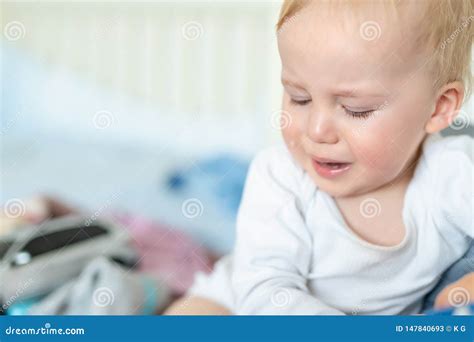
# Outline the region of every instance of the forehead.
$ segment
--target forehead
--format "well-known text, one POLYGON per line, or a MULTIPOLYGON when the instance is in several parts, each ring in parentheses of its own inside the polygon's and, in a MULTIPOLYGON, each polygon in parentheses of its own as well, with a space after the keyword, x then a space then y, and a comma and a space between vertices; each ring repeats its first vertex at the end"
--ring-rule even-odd
POLYGON ((396 77, 415 69, 422 63, 425 56, 416 53, 413 45, 416 19, 412 8, 405 7, 399 10, 398 16, 394 9, 390 10, 381 5, 361 6, 354 8, 347 6, 330 7, 326 4, 315 1, 287 19, 278 32, 278 41, 283 70, 283 77, 293 75, 299 78, 306 78, 314 76, 323 81, 326 77, 332 81, 340 79, 345 81, 358 80, 365 78, 381 79, 391 77, 396 77))

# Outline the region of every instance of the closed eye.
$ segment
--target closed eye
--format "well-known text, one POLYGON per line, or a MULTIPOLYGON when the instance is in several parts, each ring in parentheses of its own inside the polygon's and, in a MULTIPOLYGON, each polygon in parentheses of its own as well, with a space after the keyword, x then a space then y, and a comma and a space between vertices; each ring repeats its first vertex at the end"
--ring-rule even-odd
POLYGON ((304 106, 303 105, 309 104, 307 103, 311 102, 311 99, 300 100, 296 100, 291 98, 290 100, 292 104, 304 106))
POLYGON ((370 116, 375 110, 359 111, 352 111, 344 107, 345 112, 349 115, 355 118, 366 118, 370 116))

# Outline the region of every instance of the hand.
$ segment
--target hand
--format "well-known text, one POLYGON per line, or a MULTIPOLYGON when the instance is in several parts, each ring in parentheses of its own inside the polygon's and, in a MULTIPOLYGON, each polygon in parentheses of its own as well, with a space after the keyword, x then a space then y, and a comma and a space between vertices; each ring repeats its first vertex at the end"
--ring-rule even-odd
POLYGON ((466 305, 470 303, 474 303, 474 272, 471 272, 460 279, 444 288, 438 295, 435 301, 434 305, 436 309, 441 309, 449 307, 457 307, 466 305))

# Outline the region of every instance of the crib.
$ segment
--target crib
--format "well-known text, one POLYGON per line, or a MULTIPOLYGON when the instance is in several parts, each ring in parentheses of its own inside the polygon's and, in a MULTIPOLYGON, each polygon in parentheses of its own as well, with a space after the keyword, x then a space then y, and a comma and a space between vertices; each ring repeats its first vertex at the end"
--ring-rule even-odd
MULTIPOLYGON (((84 137, 90 133, 85 123, 95 118, 99 125, 111 125, 111 129, 101 132, 103 137, 150 144, 161 144, 172 140, 175 147, 194 153, 218 146, 249 153, 277 138, 278 134, 270 123, 280 105, 281 91, 275 27, 280 1, 146 1, 142 2, 122 1, 39 1, 34 2, 2 2, 2 50, 25 53, 50 71, 46 86, 52 92, 60 91, 52 104, 45 104, 46 110, 36 114, 32 120, 53 125, 54 130, 84 137), (73 94, 61 94, 68 90, 60 84, 64 72, 84 83, 89 83, 113 99, 112 103, 94 103, 94 99, 84 98, 76 103, 73 94), (84 105, 84 101, 91 101, 89 106, 84 105), (73 107, 80 108, 79 114, 73 107)), ((17 108, 6 108, 5 115, 9 117, 16 115, 17 108)), ((33 115, 26 109, 22 115, 33 115)))

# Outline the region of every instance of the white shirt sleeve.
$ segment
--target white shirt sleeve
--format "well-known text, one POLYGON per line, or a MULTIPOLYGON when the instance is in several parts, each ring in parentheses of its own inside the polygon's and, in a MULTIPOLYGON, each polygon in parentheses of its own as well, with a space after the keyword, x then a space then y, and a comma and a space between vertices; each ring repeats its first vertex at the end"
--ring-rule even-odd
POLYGON ((236 314, 248 314, 281 315, 343 314, 343 312, 330 307, 308 292, 306 277, 310 270, 312 255, 312 235, 305 223, 301 200, 298 196, 302 170, 296 166, 284 147, 272 147, 259 153, 251 163, 237 220, 237 238, 234 256, 234 272, 232 276, 232 288, 234 292, 235 308, 236 314))
POLYGON ((459 233, 462 239, 474 237, 473 214, 473 179, 474 175, 473 150, 473 139, 467 135, 439 138, 429 150, 427 157, 431 163, 429 163, 429 171, 433 176, 431 184, 433 184, 435 193, 435 211, 437 211, 437 220, 441 228, 448 237, 453 238, 453 232, 459 233))

